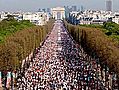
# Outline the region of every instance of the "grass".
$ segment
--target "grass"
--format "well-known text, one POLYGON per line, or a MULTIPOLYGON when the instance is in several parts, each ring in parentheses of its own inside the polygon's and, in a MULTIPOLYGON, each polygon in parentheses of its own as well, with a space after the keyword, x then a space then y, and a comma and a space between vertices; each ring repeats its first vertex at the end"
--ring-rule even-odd
POLYGON ((9 20, 6 19, 0 22, 0 43, 3 43, 6 37, 20 30, 30 27, 34 26, 34 24, 33 24, 28 21, 24 20, 23 21, 19 21, 19 22, 13 19, 9 20))

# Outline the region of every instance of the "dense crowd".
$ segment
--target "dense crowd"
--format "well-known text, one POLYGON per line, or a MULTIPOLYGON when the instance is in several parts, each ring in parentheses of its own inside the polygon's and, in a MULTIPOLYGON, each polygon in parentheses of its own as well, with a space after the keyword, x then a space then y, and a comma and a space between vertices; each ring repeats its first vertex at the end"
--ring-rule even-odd
POLYGON ((17 81, 18 89, 19 90, 104 90, 102 89, 110 90, 113 88, 115 89, 113 90, 118 90, 118 83, 116 74, 110 73, 107 67, 103 68, 102 69, 97 58, 97 60, 92 59, 89 55, 88 55, 84 52, 80 45, 77 44, 68 33, 65 27, 64 26, 62 21, 59 20, 54 23, 54 26, 52 30, 46 39, 41 47, 36 49, 34 58, 30 58, 32 59, 29 66, 25 71, 21 78, 20 76, 17 81))

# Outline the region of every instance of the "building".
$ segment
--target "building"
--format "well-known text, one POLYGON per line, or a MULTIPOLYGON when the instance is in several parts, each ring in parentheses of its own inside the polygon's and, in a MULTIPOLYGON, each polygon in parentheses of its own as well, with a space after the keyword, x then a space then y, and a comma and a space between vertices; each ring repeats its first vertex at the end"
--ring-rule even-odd
POLYGON ((51 8, 51 11, 52 17, 56 19, 57 21, 57 19, 61 19, 61 20, 65 19, 65 8, 61 7, 57 7, 55 8, 51 8))
POLYGON ((2 21, 1 16, 1 12, 0 15, 0 21, 2 21))
POLYGON ((112 0, 106 0, 106 11, 112 11, 112 0))
POLYGON ((40 7, 38 10, 38 12, 41 12, 42 11, 40 7))
POLYGON ((45 7, 44 9, 42 9, 43 12, 47 12, 46 11, 45 7))
POLYGON ((28 20, 36 25, 45 25, 49 20, 51 16, 47 13, 45 12, 11 12, 13 13, 9 12, 0 12, 0 21, 4 20, 2 19, 7 19, 8 17, 8 15, 12 15, 14 18, 15 19, 18 21, 27 20, 28 20))
POLYGON ((65 10, 65 18, 68 19, 70 14, 70 10, 69 6, 64 6, 65 10))
POLYGON ((104 23, 109 21, 112 22, 112 21, 116 23, 118 23, 119 21, 119 14, 118 13, 114 14, 114 13, 109 11, 95 10, 85 10, 84 12, 80 11, 81 12, 70 12, 70 18, 69 16, 68 21, 72 24, 76 25, 77 24, 98 24, 102 25, 104 23))
POLYGON ((37 25, 45 25, 47 22, 47 20, 48 22, 50 17, 47 13, 41 12, 32 13, 30 12, 26 12, 28 13, 24 13, 23 16, 23 20, 28 20, 33 23, 37 25))
POLYGON ((114 18, 113 16, 112 21, 118 24, 119 24, 119 13, 115 13, 114 18))
POLYGON ((106 22, 108 21, 106 20, 92 20, 90 24, 98 24, 102 25, 106 22))
POLYGON ((50 8, 47 8, 47 12, 50 13, 50 8))
POLYGON ((82 5, 80 11, 83 11, 81 12, 85 11, 84 7, 82 5))
POLYGON ((77 6, 72 6, 72 11, 77 11, 77 6))
POLYGON ((4 20, 2 19, 7 19, 8 17, 7 16, 11 14, 8 12, 1 12, 0 17, 0 21, 4 20))

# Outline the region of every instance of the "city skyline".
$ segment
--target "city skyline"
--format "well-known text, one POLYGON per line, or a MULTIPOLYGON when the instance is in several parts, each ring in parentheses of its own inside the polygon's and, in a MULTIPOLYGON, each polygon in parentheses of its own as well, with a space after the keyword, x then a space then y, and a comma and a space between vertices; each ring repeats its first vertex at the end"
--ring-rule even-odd
MULTIPOLYGON (((106 0, 102 0, 98 1, 94 0, 75 0, 75 3, 74 0, 60 0, 60 2, 59 2, 56 0, 48 0, 50 1, 46 0, 41 1, 39 0, 0 0, 0 11, 21 11, 19 10, 24 11, 36 11, 40 8, 50 8, 59 6, 63 7, 64 6, 72 6, 76 5, 77 7, 81 7, 82 5, 87 9, 102 10, 106 10, 106 5, 105 7, 106 0)), ((113 11, 119 11, 119 4, 118 6, 119 0, 112 0, 113 4, 113 11)))

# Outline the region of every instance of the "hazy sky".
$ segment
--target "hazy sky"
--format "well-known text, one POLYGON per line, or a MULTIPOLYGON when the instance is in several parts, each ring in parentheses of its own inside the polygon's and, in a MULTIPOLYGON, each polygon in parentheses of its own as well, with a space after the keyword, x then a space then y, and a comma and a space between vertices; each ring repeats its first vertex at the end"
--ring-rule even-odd
MULTIPOLYGON (((105 0, 0 0, 0 11, 20 11, 18 10, 27 11, 36 11, 40 8, 54 7, 59 6, 65 6, 63 5, 67 6, 76 5, 80 7, 82 5, 87 9, 94 9, 98 10, 96 9, 101 10, 99 9, 105 10, 105 0)), ((118 10, 119 12, 119 0, 113 0, 113 10, 116 11, 118 10)))

